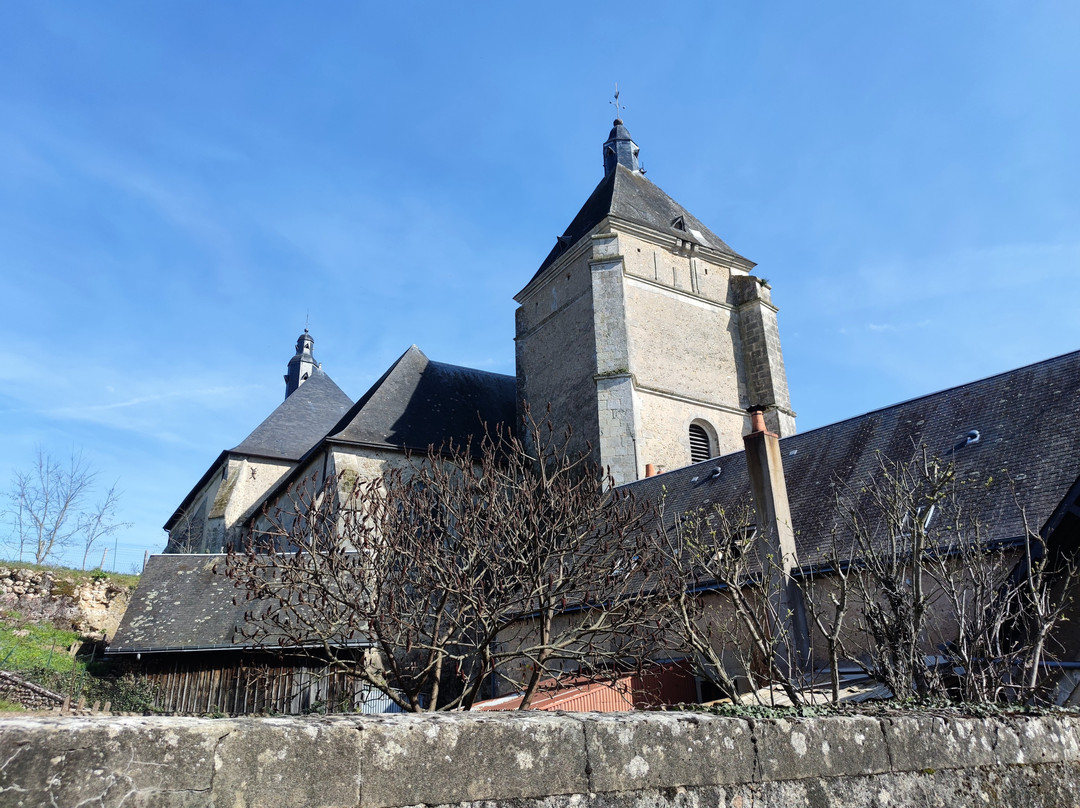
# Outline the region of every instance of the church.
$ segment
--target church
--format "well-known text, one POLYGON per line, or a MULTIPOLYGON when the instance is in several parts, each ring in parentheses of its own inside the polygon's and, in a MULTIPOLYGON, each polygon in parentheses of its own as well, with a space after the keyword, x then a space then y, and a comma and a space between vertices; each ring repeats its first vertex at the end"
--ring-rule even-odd
POLYGON ((620 485, 739 450, 751 407, 763 410, 768 428, 783 438, 796 432, 770 285, 753 274, 754 266, 644 175, 637 146, 622 120, 616 119, 602 148, 603 177, 516 297, 516 378, 434 361, 416 346, 411 347, 354 403, 315 361, 313 337, 305 329, 287 366, 284 402, 234 448, 223 451, 167 520, 168 552, 217 552, 236 539, 265 503, 276 501, 298 479, 342 474, 368 480, 405 461, 406 455, 478 434, 497 424, 514 425, 526 401, 538 411, 550 406, 554 426, 571 427, 578 451, 591 446, 595 461, 620 485))
MULTIPOLYGON (((603 177, 516 295, 516 375, 508 376, 436 361, 412 345, 355 401, 338 386, 315 358, 315 341, 305 328, 287 365, 284 401, 238 445, 220 453, 164 525, 170 536, 164 554, 152 556, 107 655, 137 661, 158 692, 161 710, 180 712, 303 712, 315 704, 332 703, 351 686, 316 669, 287 667, 254 653, 238 632, 246 612, 229 580, 213 571, 223 548, 251 531, 263 509, 284 501, 300 480, 369 480, 450 441, 460 443, 495 425, 519 424, 524 405, 549 409, 554 427, 570 426, 578 447, 609 471, 616 485, 643 500, 664 503, 669 517, 755 501, 762 510, 744 438, 750 432, 771 440, 776 496, 785 500, 794 581, 834 574, 830 549, 841 525, 836 509, 838 489, 869 496, 867 484, 883 460, 909 460, 914 446, 951 463, 962 480, 1007 480, 1006 487, 969 486, 963 507, 982 527, 983 546, 1020 559, 1034 536, 1053 553, 1080 551, 1080 350, 797 434, 770 286, 747 260, 644 175, 636 142, 618 118, 602 146, 603 177)), ((1058 637, 1063 701, 1080 687, 1080 619, 1072 613, 1058 637)), ((850 507, 863 513, 872 503, 860 500, 850 507)), ((364 701, 365 712, 386 708, 364 701)))

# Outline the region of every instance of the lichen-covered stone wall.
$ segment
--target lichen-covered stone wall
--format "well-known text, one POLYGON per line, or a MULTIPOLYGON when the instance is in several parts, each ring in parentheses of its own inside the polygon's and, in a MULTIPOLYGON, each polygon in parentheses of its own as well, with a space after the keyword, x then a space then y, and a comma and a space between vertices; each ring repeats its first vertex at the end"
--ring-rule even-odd
POLYGON ((945 718, 929 716, 843 717, 791 720, 741 720, 686 713, 575 714, 534 713, 272 719, 95 718, 0 718, 0 804, 7 806, 71 805, 241 806, 351 806, 385 808, 416 805, 533 808, 752 806, 1073 806, 1080 802, 1080 720, 1070 717, 945 718))

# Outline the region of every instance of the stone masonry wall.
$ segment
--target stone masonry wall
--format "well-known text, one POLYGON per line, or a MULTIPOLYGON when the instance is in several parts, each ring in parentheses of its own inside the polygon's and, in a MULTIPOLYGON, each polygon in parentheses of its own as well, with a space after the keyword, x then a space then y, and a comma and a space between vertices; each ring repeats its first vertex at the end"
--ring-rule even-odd
POLYGON ((768 287, 756 278, 732 279, 736 297, 739 301, 739 317, 743 353, 748 375, 747 388, 751 406, 764 406, 766 422, 768 429, 783 438, 795 433, 795 420, 791 405, 780 341, 776 307, 772 303, 768 287))
POLYGON ((546 418, 545 409, 550 405, 553 424, 560 431, 570 424, 574 429, 574 440, 570 447, 571 451, 583 450, 590 443, 599 462, 599 432, 595 384, 596 362, 591 270, 588 263, 592 256, 590 239, 590 251, 575 250, 549 271, 547 280, 521 299, 516 314, 516 364, 518 396, 531 406, 534 418, 541 421, 546 418))
POLYGON ((1074 717, 945 718, 932 716, 842 717, 790 720, 742 720, 685 713, 563 714, 457 714, 446 715, 275 719, 94 718, 0 718, 0 804, 7 806, 265 806, 392 808, 417 805, 525 808, 659 808, 808 806, 1073 806, 1080 791, 1080 720, 1074 717))

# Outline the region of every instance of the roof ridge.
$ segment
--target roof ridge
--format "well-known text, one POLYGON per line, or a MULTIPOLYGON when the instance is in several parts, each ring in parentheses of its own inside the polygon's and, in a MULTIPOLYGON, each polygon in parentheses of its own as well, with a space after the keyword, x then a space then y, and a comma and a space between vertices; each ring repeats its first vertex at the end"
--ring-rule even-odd
POLYGON ((1080 358, 1080 350, 1075 350, 1015 368, 1003 371, 913 397, 869 410, 832 422, 825 424, 781 438, 781 442, 813 433, 820 430, 832 427, 922 400, 945 394, 963 388, 990 382, 1001 377, 1031 370, 1043 365, 1075 356, 1080 358))
POLYGON ((251 447, 243 449, 246 444, 251 441, 261 432, 271 429, 275 423, 281 421, 290 413, 312 405, 313 396, 343 398, 351 404, 352 400, 325 371, 316 368, 309 378, 279 404, 239 443, 227 450, 231 453, 245 453, 260 454, 251 447))
POLYGON ((477 368, 434 360, 428 359, 429 365, 451 368, 462 370, 467 370, 471 372, 506 378, 517 378, 512 374, 508 374, 477 368))
MULTIPOLYGON (((833 430, 841 428, 845 425, 885 412, 898 409, 920 401, 946 395, 965 388, 989 384, 1003 377, 1031 371, 1043 366, 1069 359, 1080 359, 1080 350, 1075 350, 1039 361, 993 374, 963 383, 893 403, 787 436, 780 439, 782 445, 793 441, 797 443, 825 430, 833 430)), ((732 458, 743 454, 743 450, 736 450, 706 460, 673 469, 666 473, 688 473, 689 469, 730 463, 732 458)), ((655 481, 665 475, 657 475, 653 477, 642 478, 623 484, 618 488, 627 488, 645 483, 655 485, 655 481)))
POLYGON ((417 345, 413 342, 387 369, 332 427, 325 435, 324 439, 332 437, 347 428, 383 386, 407 356, 414 352, 430 364, 431 361, 417 345))

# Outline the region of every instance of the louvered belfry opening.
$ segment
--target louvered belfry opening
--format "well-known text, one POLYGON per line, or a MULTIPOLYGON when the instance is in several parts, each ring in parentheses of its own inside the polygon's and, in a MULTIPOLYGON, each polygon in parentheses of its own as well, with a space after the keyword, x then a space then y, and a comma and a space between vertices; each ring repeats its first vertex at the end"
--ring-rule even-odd
POLYGON ((707 433, 703 427, 697 424, 691 424, 689 427, 689 435, 691 451, 691 463, 697 463, 709 459, 712 455, 710 447, 710 441, 707 433))

